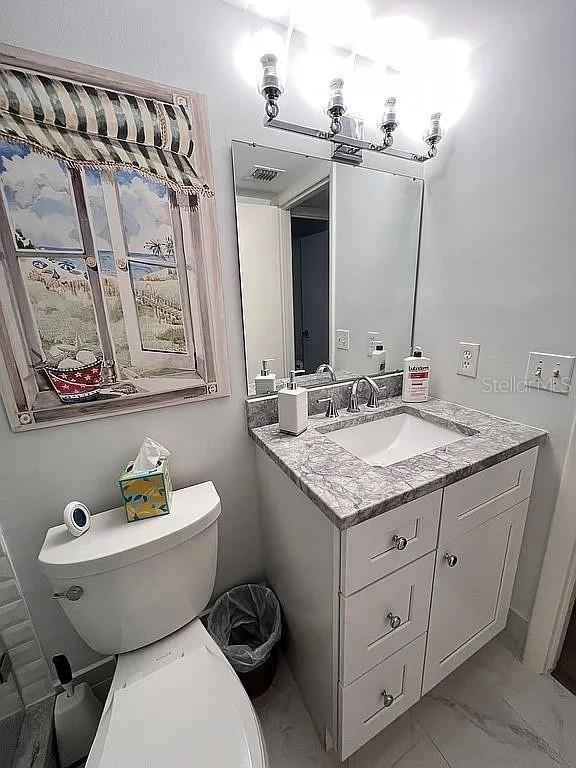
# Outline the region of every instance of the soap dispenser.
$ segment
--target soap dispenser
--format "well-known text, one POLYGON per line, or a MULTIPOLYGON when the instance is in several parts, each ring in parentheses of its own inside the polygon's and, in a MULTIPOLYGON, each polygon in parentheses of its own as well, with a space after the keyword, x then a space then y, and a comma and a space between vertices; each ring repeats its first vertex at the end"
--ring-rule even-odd
POLYGON ((278 392, 278 407, 279 427, 281 432, 293 435, 298 435, 305 431, 308 425, 308 394, 307 390, 297 386, 296 375, 305 373, 305 370, 290 370, 290 379, 286 387, 282 389, 278 392))
POLYGON ((255 394, 260 395, 275 392, 276 379, 276 375, 269 370, 268 364, 274 360, 274 358, 264 359, 263 358, 261 372, 255 378, 255 394))

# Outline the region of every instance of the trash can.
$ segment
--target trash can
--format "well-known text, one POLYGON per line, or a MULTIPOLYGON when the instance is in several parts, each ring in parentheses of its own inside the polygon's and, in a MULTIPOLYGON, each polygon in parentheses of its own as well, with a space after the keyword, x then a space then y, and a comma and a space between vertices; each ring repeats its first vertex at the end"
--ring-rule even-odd
POLYGON ((265 692, 272 682, 276 671, 277 659, 277 645, 281 635, 281 612, 279 603, 273 591, 266 586, 255 584, 248 584, 233 588, 217 599, 208 616, 208 630, 219 646, 237 673, 251 700, 265 692))

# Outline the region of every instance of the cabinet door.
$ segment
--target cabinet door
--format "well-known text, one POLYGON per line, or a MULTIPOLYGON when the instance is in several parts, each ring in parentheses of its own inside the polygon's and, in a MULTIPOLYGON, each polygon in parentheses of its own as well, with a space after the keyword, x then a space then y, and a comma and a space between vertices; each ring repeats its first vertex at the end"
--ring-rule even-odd
POLYGON ((423 693, 427 692, 503 629, 506 623, 528 505, 527 499, 448 544, 440 547, 437 552, 424 676, 423 693))

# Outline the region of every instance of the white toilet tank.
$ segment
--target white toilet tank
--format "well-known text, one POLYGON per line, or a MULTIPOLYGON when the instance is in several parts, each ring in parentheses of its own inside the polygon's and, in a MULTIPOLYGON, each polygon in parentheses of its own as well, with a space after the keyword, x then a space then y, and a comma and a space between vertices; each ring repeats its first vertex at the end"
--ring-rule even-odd
POLYGON ((93 516, 90 530, 79 538, 72 538, 65 525, 50 528, 39 555, 40 564, 70 621, 84 641, 95 650, 106 655, 128 652, 147 645, 170 634, 191 621, 207 606, 214 586, 217 552, 217 519, 220 513, 220 500, 212 482, 174 491, 170 515, 128 523, 123 506, 93 516))

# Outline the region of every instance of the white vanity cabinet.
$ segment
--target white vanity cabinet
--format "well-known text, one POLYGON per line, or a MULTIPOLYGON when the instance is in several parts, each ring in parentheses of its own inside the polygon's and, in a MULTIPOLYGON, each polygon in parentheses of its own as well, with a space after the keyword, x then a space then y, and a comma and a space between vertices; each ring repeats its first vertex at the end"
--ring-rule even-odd
POLYGON ((419 700, 426 693, 504 628, 507 618, 539 448, 533 448, 489 468, 345 530, 334 525, 261 450, 257 449, 266 555, 266 573, 284 608, 287 659, 318 731, 327 748, 334 747, 343 761, 419 700))

